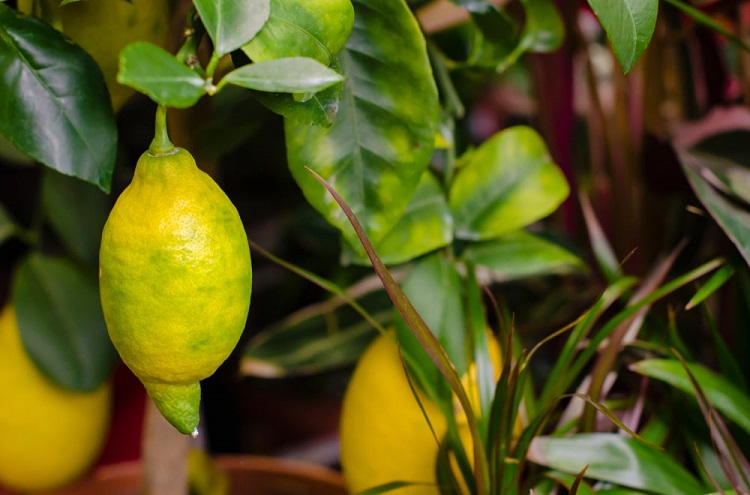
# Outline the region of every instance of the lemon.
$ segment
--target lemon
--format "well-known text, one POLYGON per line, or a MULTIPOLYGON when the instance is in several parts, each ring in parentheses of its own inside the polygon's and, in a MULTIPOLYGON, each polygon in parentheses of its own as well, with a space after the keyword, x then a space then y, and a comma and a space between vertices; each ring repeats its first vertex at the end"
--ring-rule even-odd
MULTIPOLYGON (((418 396, 435 432, 434 437, 408 382, 396 344, 387 336, 380 336, 373 341, 360 358, 345 392, 340 421, 341 465, 345 480, 350 493, 357 493, 382 484, 399 481, 416 483, 397 491, 404 495, 439 495, 435 471, 438 446, 435 436, 441 441, 447 432, 447 422, 437 404, 420 392, 418 396)), ((459 432, 467 453, 471 458, 471 437, 464 417, 458 415, 459 432)), ((495 338, 490 337, 490 356, 495 366, 495 375, 499 376, 501 357, 499 344, 495 338)), ((464 385, 469 387, 469 396, 474 404, 478 404, 478 389, 470 384, 471 371, 463 379, 464 385)), ((457 403, 453 406, 460 409, 457 403)))
POLYGON ((181 432, 196 435, 199 418, 200 381, 210 376, 229 355, 242 335, 249 308, 252 273, 249 247, 244 227, 235 207, 216 183, 198 168, 190 153, 170 144, 160 147, 155 144, 140 157, 131 183, 117 199, 103 230, 100 252, 100 291, 102 306, 110 338, 123 360, 141 381, 160 412, 181 432))
POLYGON ((30 491, 54 489, 72 481, 86 472, 98 458, 108 433, 111 411, 111 384, 107 382, 94 391, 87 393, 76 392, 61 388, 39 371, 26 352, 21 340, 14 308, 8 304, 0 314, 0 415, 0 484, 19 491, 30 491))
POLYGON ((47 5, 53 9, 52 16, 63 32, 77 43, 93 57, 101 69, 108 88, 115 111, 119 110, 135 92, 132 88, 119 84, 116 79, 119 63, 119 53, 128 44, 135 41, 147 41, 165 47, 168 38, 169 20, 169 0, 99 0, 81 1, 59 6, 59 0, 18 0, 19 10, 27 14, 37 14, 41 10, 33 8, 35 2, 47 1, 47 5))

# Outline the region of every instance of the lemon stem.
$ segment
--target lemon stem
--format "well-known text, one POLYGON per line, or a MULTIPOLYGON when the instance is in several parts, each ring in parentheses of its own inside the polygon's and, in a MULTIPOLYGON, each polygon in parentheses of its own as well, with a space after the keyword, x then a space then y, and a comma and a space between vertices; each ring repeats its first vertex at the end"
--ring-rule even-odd
POLYGON ((167 107, 164 105, 159 105, 157 108, 155 120, 155 132, 154 137, 150 145, 149 150, 150 154, 155 155, 161 155, 171 153, 174 149, 174 145, 170 140, 168 134, 166 117, 167 111, 167 107))

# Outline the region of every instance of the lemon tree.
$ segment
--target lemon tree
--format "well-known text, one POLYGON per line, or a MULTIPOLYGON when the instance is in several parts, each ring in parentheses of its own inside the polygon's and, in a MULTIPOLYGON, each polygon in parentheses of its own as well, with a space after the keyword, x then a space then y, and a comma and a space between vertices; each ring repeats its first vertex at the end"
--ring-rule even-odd
POLYGON ((0 437, 0 484, 23 492, 57 488, 83 475, 97 459, 107 437, 111 413, 111 383, 107 380, 91 392, 81 392, 61 387, 40 371, 27 352, 21 340, 15 308, 8 303, 0 314, 0 387, 4 391, 0 396, 0 428, 4 432, 0 437))

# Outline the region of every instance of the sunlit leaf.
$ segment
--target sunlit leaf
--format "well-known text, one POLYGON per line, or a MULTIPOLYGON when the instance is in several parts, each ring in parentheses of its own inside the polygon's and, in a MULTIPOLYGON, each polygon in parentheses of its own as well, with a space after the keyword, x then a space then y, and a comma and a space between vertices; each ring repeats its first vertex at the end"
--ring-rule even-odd
POLYGON ((302 93, 315 93, 342 81, 343 77, 338 73, 311 58, 299 57, 290 57, 249 64, 232 71, 224 77, 220 83, 219 88, 224 84, 232 84, 250 89, 269 92, 302 93))
MULTIPOLYGON (((750 398, 732 383, 722 376, 697 363, 689 363, 688 367, 707 397, 715 408, 750 434, 750 417, 747 413, 750 409, 750 398)), ((669 384, 691 395, 695 394, 686 371, 680 362, 672 359, 649 359, 635 363, 630 367, 636 372, 669 384)))
POLYGON ((186 108, 195 104, 204 93, 205 81, 199 74, 180 62, 167 51, 156 45, 146 42, 137 42, 127 45, 120 54, 120 67, 117 79, 119 83, 132 87, 144 93, 156 102, 169 107, 186 108))
POLYGON ((463 239, 480 240, 493 239, 523 227, 552 213, 568 195, 569 189, 566 179, 550 156, 545 144, 539 135, 529 127, 517 126, 502 131, 483 143, 472 155, 469 162, 460 169, 449 191, 449 204, 454 215, 456 236, 463 239))
POLYGON ((256 62, 287 57, 310 57, 327 66, 334 62, 337 54, 344 45, 351 31, 354 19, 353 7, 348 0, 319 2, 311 2, 304 0, 270 0, 270 17, 258 34, 248 43, 242 46, 242 49, 252 61, 256 62))
POLYGON ((0 86, 0 133, 22 152, 36 160, 62 173, 83 179, 109 191, 116 156, 117 132, 107 89, 99 67, 90 55, 46 23, 34 18, 25 16, 5 5, 0 3, 0 76, 4 82, 0 86))
MULTIPOLYGON (((452 217, 446 201, 444 192, 434 175, 426 170, 404 214, 392 229, 381 241, 377 243, 376 248, 384 263, 389 264, 402 263, 449 244, 452 240, 452 217)), ((345 261, 360 264, 370 264, 363 250, 359 244, 354 248, 345 243, 346 249, 344 256, 345 261)))
POLYGON ((561 246, 545 239, 522 230, 517 230, 490 241, 475 243, 467 247, 461 257, 482 267, 488 269, 494 280, 504 281, 539 275, 554 274, 562 274, 574 272, 585 272, 587 267, 584 261, 574 254, 561 246))
POLYGON ((328 181, 344 197, 360 220, 372 242, 379 242, 392 228, 404 212, 432 155, 437 117, 437 93, 431 73, 423 36, 415 19, 402 0, 382 0, 375 4, 359 0, 354 2, 355 20, 353 31, 338 58, 346 81, 337 115, 331 128, 321 128, 301 125, 286 119, 286 132, 288 162, 293 175, 310 203, 334 225, 342 230, 351 246, 358 242, 353 230, 337 205, 304 168, 309 167, 328 181))
POLYGON ((607 33, 615 54, 625 73, 630 71, 648 45, 654 32, 658 10, 658 0, 588 0, 589 4, 607 33))
POLYGON ((666 452, 658 450, 632 438, 625 437, 618 434, 594 433, 592 434, 578 434, 568 437, 539 437, 535 439, 529 452, 529 459, 536 463, 571 474, 577 474, 588 464, 587 477, 664 495, 698 495, 706 492, 696 479, 666 452))
POLYGON ((195 7, 219 55, 224 55, 240 47, 251 40, 261 29, 268 19, 270 14, 270 0, 194 0, 195 7))

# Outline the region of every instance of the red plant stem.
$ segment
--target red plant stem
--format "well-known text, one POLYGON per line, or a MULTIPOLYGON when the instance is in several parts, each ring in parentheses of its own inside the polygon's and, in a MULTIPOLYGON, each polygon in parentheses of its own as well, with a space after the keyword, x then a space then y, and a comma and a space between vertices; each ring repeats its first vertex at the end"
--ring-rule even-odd
MULTIPOLYGON (((563 172, 569 183, 572 191, 577 191, 577 183, 573 160, 574 103, 573 82, 573 53, 569 37, 567 36, 559 49, 550 54, 535 54, 530 59, 540 111, 538 116, 540 129, 550 149, 552 156, 563 172)), ((564 229, 568 235, 575 236, 580 230, 580 218, 575 195, 570 195, 560 208, 564 229)), ((565 22, 567 33, 573 32, 572 26, 575 21, 576 3, 568 0, 556 0, 555 3, 565 22)))

